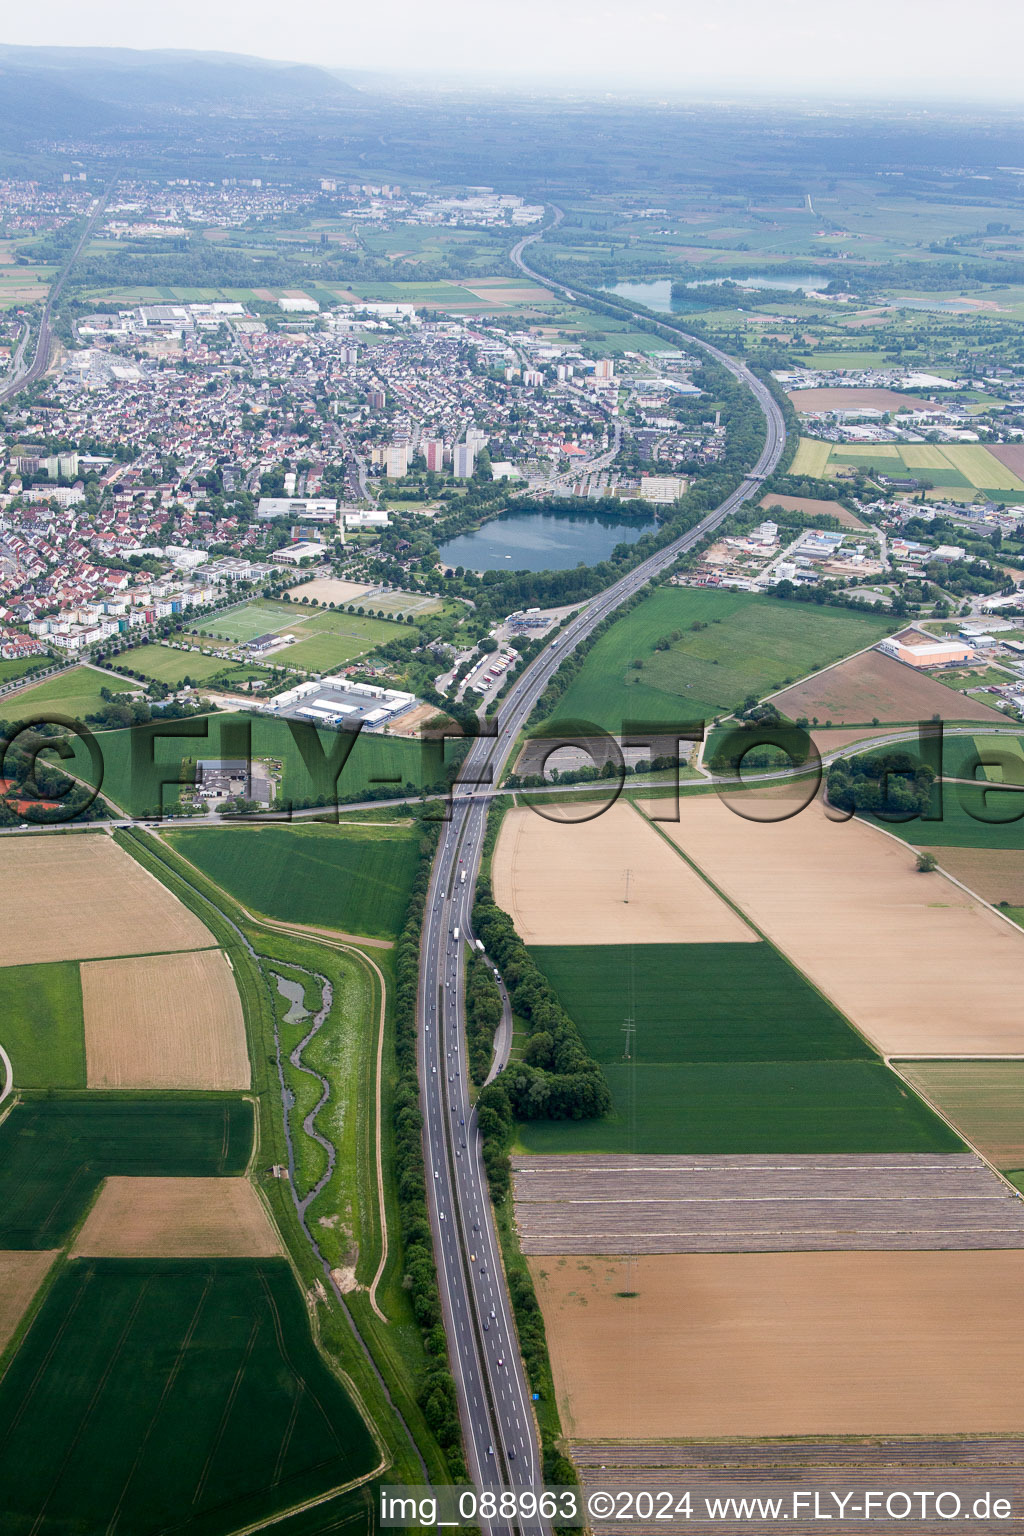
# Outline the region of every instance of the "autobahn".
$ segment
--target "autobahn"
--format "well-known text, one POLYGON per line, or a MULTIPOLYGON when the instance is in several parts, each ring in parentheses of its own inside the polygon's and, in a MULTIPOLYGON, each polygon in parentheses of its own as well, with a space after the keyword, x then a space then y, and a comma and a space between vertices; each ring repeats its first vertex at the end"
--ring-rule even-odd
MULTIPOLYGON (((10 399, 22 389, 38 381, 49 366, 52 337, 51 317, 54 305, 59 298, 71 269, 94 230, 107 202, 110 191, 109 185, 98 198, 83 230, 74 248, 63 265, 49 291, 40 320, 32 362, 26 370, 12 373, 12 377, 0 385, 0 402, 10 399)), ((23 345, 19 348, 18 359, 23 355, 23 345)))
MULTIPOLYGON (((710 354, 753 392, 766 418, 765 444, 755 466, 731 494, 691 530, 663 548, 587 603, 524 671, 503 702, 495 735, 476 737, 462 765, 433 866, 422 933, 418 1017, 418 1061, 423 1112, 427 1194, 451 1366, 457 1393, 470 1477, 478 1487, 537 1488, 543 1481, 542 1460, 530 1394, 518 1345, 487 1188, 479 1130, 470 1097, 465 1022, 465 947, 472 941, 471 914, 491 795, 523 726, 560 663, 607 616, 760 490, 763 478, 775 468, 786 442, 783 414, 767 386, 735 358, 667 323, 687 344, 710 354)), ((518 241, 511 258, 528 277, 573 300, 572 292, 530 268, 523 255, 536 235, 518 241)), ((515 1527, 525 1535, 548 1530, 546 1521, 479 1521, 492 1534, 515 1527)))

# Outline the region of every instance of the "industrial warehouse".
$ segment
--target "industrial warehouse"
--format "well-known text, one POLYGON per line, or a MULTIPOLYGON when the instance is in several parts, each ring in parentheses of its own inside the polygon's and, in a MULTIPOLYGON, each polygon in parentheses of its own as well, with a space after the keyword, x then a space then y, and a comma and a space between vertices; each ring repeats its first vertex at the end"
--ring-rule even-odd
POLYGON ((351 681, 342 677, 329 677, 319 680, 306 681, 253 707, 283 718, 300 719, 327 726, 361 727, 372 730, 382 728, 414 706, 417 700, 414 694, 351 681))

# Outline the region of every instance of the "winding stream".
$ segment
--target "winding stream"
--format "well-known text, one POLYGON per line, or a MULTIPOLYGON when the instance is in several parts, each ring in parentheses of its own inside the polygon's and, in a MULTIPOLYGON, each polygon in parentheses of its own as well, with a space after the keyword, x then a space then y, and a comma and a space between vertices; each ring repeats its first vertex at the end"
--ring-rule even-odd
MULTIPOLYGON (((323 1148, 327 1158, 327 1168, 315 1185, 299 1199, 295 1184, 295 1162, 290 1113, 296 1098, 282 1078, 282 1088, 285 1111, 285 1127, 289 1158, 289 1170, 298 1211, 301 1217, 331 1179, 336 1165, 336 1148, 318 1129, 315 1123, 320 1113, 330 1098, 330 1084, 326 1077, 303 1061, 303 1052, 319 1032, 329 1015, 333 1002, 333 986, 326 977, 297 966, 292 966, 319 983, 322 989, 321 1006, 315 1014, 309 1030, 289 1054, 289 1062, 297 1070, 315 1079, 320 1085, 321 1093, 318 1102, 305 1117, 302 1124, 303 1132, 323 1148)), ((305 1003, 305 991, 299 983, 290 981, 273 971, 278 991, 292 1003, 285 1023, 300 1022, 310 1015, 305 1003)), ((281 1044, 276 1024, 275 1035, 280 1056, 281 1044)))

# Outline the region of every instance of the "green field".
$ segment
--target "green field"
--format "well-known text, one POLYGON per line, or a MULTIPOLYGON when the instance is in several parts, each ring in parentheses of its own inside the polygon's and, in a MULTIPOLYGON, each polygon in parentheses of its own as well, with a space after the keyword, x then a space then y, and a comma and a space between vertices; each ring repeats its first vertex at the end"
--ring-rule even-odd
POLYGON ((885 822, 886 829, 909 844, 940 847, 968 847, 1024 851, 1024 794, 1014 789, 986 788, 979 784, 944 784, 942 794, 941 818, 936 820, 917 819, 907 822, 885 822))
POLYGON ((702 1064, 621 1064, 605 1068, 615 1107, 612 1115, 603 1120, 519 1122, 518 1145, 529 1153, 733 1154, 794 1153, 955 1152, 964 1150, 958 1138, 881 1063, 865 1061, 759 1062, 702 1064))
POLYGON ((65 1241, 104 1176, 211 1176, 243 1173, 251 1153, 254 1126, 252 1104, 236 1098, 121 1099, 106 1095, 98 1099, 60 1099, 19 1103, 0 1126, 0 1248, 19 1249, 51 1248, 65 1241))
MULTIPOLYGON (((11 1535, 115 1531, 127 1536, 153 1536, 171 1530, 193 1536, 218 1536, 254 1525, 371 1472, 380 1456, 360 1414, 313 1344, 304 1300, 286 1260, 91 1260, 76 1260, 62 1269, 0 1386, 0 1480, 3 1486, 3 1529, 11 1535)), ((321 1509, 322 1530, 330 1530, 331 1504, 321 1509)))
POLYGON ((632 1057, 638 1064, 694 1062, 875 1059, 872 1049, 816 991, 767 943, 532 946, 530 951, 582 1030, 592 1055, 603 1064, 616 1065, 623 1061, 623 1019, 633 1019, 632 1057))
POLYGON ((140 689, 142 685, 119 679, 89 666, 82 666, 48 679, 9 698, 0 699, 0 718, 15 721, 42 714, 64 718, 79 719, 104 707, 100 689, 105 686, 114 692, 140 689))
POLYGON ((394 937, 403 923, 418 855, 418 827, 357 827, 299 824, 291 826, 242 827, 212 830, 181 830, 168 835, 172 847, 249 909, 280 920, 324 926, 351 933, 394 937))
POLYGON ((832 479, 842 469, 859 468, 870 474, 874 472, 894 478, 913 478, 927 481, 937 488, 955 493, 952 499, 971 500, 978 489, 996 496, 1007 493, 1024 493, 1024 482, 980 444, 835 444, 804 436, 800 440, 791 473, 832 479))
MULTIPOLYGON (((14 660, 0 659, 0 684, 6 684, 23 677, 33 671, 51 664, 50 658, 42 658, 35 656, 14 660)), ((2 712, 2 704, 0 704, 0 712, 2 712)))
POLYGON ((741 706, 748 695, 759 696, 877 641, 893 627, 885 617, 781 601, 750 594, 663 586, 599 637, 542 730, 546 735, 570 720, 589 721, 618 734, 626 721, 671 725, 723 716, 741 706), (658 640, 682 632, 664 651, 655 650, 658 640), (634 659, 642 661, 642 670, 633 668, 634 659))
POLYGON ((292 634, 296 641, 268 658, 271 665, 302 668, 313 671, 329 671, 346 664, 403 633, 392 621, 336 610, 316 608, 300 603, 278 603, 265 600, 257 600, 239 609, 208 616, 201 625, 208 634, 242 644, 264 634, 292 634))
MULTIPOLYGON (((177 689, 187 680, 194 684, 206 682, 212 676, 222 673, 231 674, 229 686, 242 681, 243 666, 221 657, 204 655, 199 651, 187 650, 151 643, 122 654, 117 663, 177 689)), ((267 673, 259 671, 258 676, 265 677, 267 673)))
MULTIPOLYGON (((352 746, 337 779, 337 795, 343 799, 358 798, 369 792, 400 795, 443 780, 438 748, 416 741, 361 732, 352 745, 351 736, 266 716, 224 713, 190 720, 167 721, 97 734, 104 767, 102 789, 116 805, 137 814, 173 809, 178 790, 165 786, 181 777, 192 783, 197 758, 242 757, 271 758, 283 767, 281 801, 302 805, 331 803, 335 794, 334 776, 324 760, 352 746), (314 753, 311 766, 303 757, 300 740, 314 753), (317 741, 324 758, 315 756, 317 741)), ((90 756, 83 745, 73 741, 74 756, 66 761, 69 770, 94 783, 90 756)))
POLYGON ((81 987, 77 962, 0 967, 0 1041, 11 1059, 14 1083, 18 1089, 51 1088, 86 1088, 86 1068, 81 987))
POLYGON ((675 1153, 942 1151, 956 1141, 926 1106, 914 1097, 837 1012, 768 943, 733 944, 533 947, 531 952, 581 1030, 590 1051, 603 1066, 613 1095, 613 1115, 602 1121, 523 1123, 519 1142, 529 1151, 675 1153), (625 1056, 627 1019, 631 1056, 625 1056))

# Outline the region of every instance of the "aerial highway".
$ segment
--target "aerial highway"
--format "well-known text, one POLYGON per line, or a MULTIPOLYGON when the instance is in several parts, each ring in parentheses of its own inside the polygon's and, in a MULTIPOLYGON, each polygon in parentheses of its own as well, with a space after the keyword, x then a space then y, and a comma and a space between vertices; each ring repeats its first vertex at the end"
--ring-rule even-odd
POLYGON ((49 365, 52 340, 52 310, 61 293, 71 269, 94 230, 107 202, 110 189, 109 186, 98 198, 79 238, 50 288, 41 316, 34 354, 27 369, 20 368, 28 335, 23 337, 12 365, 12 376, 0 386, 0 402, 10 399, 23 388, 40 380, 49 365))
MULTIPOLYGON (((450 1360, 458 1397, 470 1478, 480 1487, 537 1488, 544 1482, 539 1440, 499 1254, 475 1113, 471 1102, 465 1026, 465 948, 472 941, 471 915, 490 799, 518 735, 560 662, 609 614, 755 494, 777 464, 786 442, 782 412, 768 388, 738 360, 674 327, 684 341, 711 354, 752 390, 766 418, 765 444, 754 469, 726 499, 695 526, 589 601, 522 673, 503 702, 495 735, 476 737, 462 765, 432 871, 422 934, 418 1015, 418 1060, 423 1110, 427 1192, 450 1360)), ((513 260, 530 278, 574 299, 575 295, 528 267, 523 254, 536 235, 521 240, 512 251, 513 260)), ((512 1522, 523 1534, 548 1530, 546 1521, 512 1522)), ((481 1522, 491 1534, 509 1529, 509 1521, 481 1522)))

